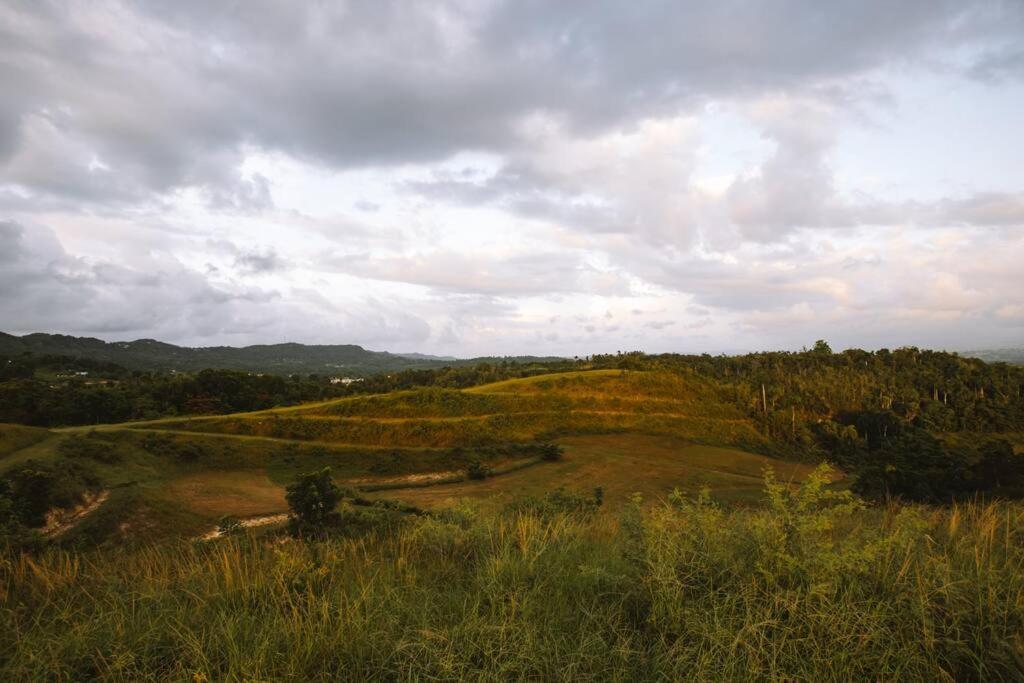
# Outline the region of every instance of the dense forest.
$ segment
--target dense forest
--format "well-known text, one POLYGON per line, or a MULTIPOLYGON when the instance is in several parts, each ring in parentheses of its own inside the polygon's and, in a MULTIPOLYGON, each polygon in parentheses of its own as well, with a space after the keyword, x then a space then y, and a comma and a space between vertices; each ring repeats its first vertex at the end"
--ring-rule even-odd
POLYGON ((795 352, 767 352, 736 356, 645 355, 639 352, 592 357, 594 365, 646 370, 661 369, 694 374, 717 382, 724 398, 738 405, 777 443, 796 457, 823 457, 859 475, 856 488, 863 494, 879 497, 894 495, 917 500, 936 501, 987 491, 1015 497, 1024 494, 1024 462, 1000 434, 1024 431, 1024 367, 910 347, 870 352, 853 348, 834 354, 826 341, 818 341, 812 349, 795 352), (970 434, 973 438, 953 438, 954 434, 970 434))

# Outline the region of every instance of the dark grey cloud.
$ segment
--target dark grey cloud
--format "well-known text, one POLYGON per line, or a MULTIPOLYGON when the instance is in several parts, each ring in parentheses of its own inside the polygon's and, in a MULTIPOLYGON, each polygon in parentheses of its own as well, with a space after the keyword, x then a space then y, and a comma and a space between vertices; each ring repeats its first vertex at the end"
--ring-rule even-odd
POLYGON ((894 61, 918 59, 934 48, 1012 43, 1024 16, 1020 2, 919 0, 888 2, 790 0, 778 3, 679 3, 671 1, 574 3, 368 0, 342 3, 283 3, 265 0, 242 3, 176 2, 12 2, 0 9, 0 181, 47 194, 121 202, 146 201, 151 193, 189 186, 209 188, 213 204, 266 205, 267 192, 256 179, 239 177, 238 166, 247 145, 337 167, 438 159, 464 149, 504 150, 522 143, 522 123, 536 113, 558 118, 575 132, 596 131, 638 118, 669 112, 707 97, 814 87, 894 61))

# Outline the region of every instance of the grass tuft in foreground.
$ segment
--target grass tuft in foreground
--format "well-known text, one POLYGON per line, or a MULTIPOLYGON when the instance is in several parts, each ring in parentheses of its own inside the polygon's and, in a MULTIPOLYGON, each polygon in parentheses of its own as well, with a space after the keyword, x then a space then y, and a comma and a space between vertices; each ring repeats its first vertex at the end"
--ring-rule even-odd
POLYGON ((794 491, 767 478, 768 505, 760 509, 731 509, 675 494, 659 507, 629 506, 619 519, 580 506, 520 505, 490 516, 463 507, 376 528, 364 525, 347 537, 309 544, 272 537, 232 537, 222 542, 74 553, 54 550, 40 556, 7 555, 0 566, 0 677, 9 680, 254 680, 464 679, 629 680, 659 678, 712 680, 780 679, 1021 680, 1024 674, 1024 506, 1004 504, 971 504, 942 509, 904 506, 867 509, 847 493, 831 492, 821 471, 794 491))

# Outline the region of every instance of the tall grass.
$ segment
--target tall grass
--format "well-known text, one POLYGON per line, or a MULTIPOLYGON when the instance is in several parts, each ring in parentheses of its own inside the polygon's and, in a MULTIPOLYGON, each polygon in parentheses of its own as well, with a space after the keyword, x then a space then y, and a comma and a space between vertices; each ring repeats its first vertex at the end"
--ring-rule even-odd
POLYGON ((795 491, 767 480, 768 506, 736 511, 676 495, 655 508, 632 506, 621 519, 556 512, 482 515, 467 507, 363 535, 310 545, 272 538, 238 537, 217 543, 6 556, 0 570, 0 677, 6 680, 406 680, 509 679, 570 680, 706 679, 873 680, 1021 680, 1024 670, 1024 507, 1006 504, 970 504, 947 509, 896 506, 867 509, 847 494, 830 493, 819 475, 795 491))

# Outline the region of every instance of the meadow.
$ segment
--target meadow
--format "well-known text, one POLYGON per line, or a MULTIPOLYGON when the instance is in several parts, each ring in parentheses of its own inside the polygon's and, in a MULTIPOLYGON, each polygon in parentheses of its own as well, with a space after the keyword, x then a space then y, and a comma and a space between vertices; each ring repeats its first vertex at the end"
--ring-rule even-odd
POLYGON ((131 542, 136 538, 199 537, 223 516, 256 517, 285 513, 284 486, 299 474, 329 466, 338 484, 357 488, 373 498, 397 498, 431 509, 465 498, 480 500, 492 510, 519 493, 538 493, 564 486, 583 489, 606 488, 609 508, 618 508, 634 490, 663 497, 675 486, 705 484, 724 500, 757 501, 761 469, 770 464, 798 482, 809 468, 773 457, 779 450, 709 382, 669 373, 595 369, 508 380, 461 390, 434 387, 354 397, 230 415, 191 416, 47 430, 10 425, 0 428, 0 471, 28 462, 56 465, 73 461, 88 467, 109 495, 103 507, 58 535, 61 543, 90 545, 102 541, 131 542), (559 462, 544 462, 538 455, 535 444, 550 441, 561 444, 567 456, 559 462), (494 476, 482 481, 468 480, 465 470, 474 460, 486 461, 494 476))
POLYGON ((486 512, 466 503, 434 515, 379 519, 333 540, 311 543, 249 532, 211 543, 173 543, 78 553, 54 548, 38 556, 7 557, 0 565, 0 674, 7 680, 211 681, 232 680, 882 680, 1020 680, 1024 673, 1024 507, 1008 504, 969 504, 946 509, 895 505, 868 510, 848 493, 831 491, 821 471, 795 490, 767 479, 765 507, 721 507, 707 498, 672 495, 656 505, 626 504, 616 516, 554 507, 486 512))

